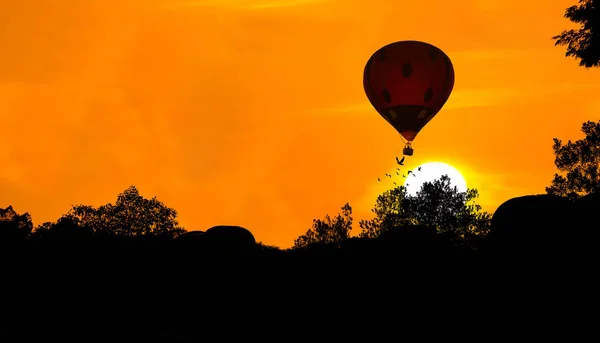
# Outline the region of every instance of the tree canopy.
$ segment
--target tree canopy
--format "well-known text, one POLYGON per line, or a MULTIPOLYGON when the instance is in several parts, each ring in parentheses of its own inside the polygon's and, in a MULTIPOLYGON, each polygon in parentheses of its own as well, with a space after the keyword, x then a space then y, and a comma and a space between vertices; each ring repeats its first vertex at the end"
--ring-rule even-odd
POLYGON ((370 220, 363 220, 359 223, 361 230, 360 237, 373 238, 396 227, 419 226, 433 228, 440 234, 446 235, 458 245, 471 245, 473 241, 486 235, 489 230, 491 215, 480 208, 482 207, 473 201, 479 197, 477 189, 469 189, 465 192, 460 192, 456 187, 451 185, 451 179, 445 174, 440 179, 424 183, 420 191, 414 196, 407 195, 405 188, 401 186, 387 191, 378 197, 374 209, 375 217, 370 220))
MULTIPOLYGON (((461 192, 451 184, 451 179, 445 174, 440 179, 424 183, 420 191, 414 196, 407 195, 405 187, 401 186, 391 189, 378 196, 372 211, 376 216, 369 220, 363 220, 359 222, 360 229, 359 238, 375 238, 395 228, 402 228, 411 227, 427 229, 434 229, 437 233, 445 236, 457 245, 475 247, 478 239, 482 238, 489 232, 491 215, 483 210, 475 201, 479 196, 477 189, 469 189, 465 192, 461 192)), ((342 212, 332 219, 328 214, 324 220, 318 219, 313 220, 313 227, 294 241, 294 248, 306 247, 313 244, 339 244, 350 237, 350 233, 352 229, 352 210, 349 204, 342 206, 342 212)))
POLYGON ((332 219, 329 215, 326 215, 324 219, 314 219, 312 227, 304 234, 298 237, 294 242, 294 248, 301 248, 306 247, 312 244, 322 243, 325 244, 338 244, 350 237, 350 232, 352 228, 352 224, 353 220, 352 215, 352 207, 347 203, 341 208, 342 212, 332 219))
POLYGON ((10 206, 4 209, 0 208, 0 242, 18 240, 27 238, 31 234, 33 227, 31 216, 29 213, 19 214, 10 206))
POLYGON ((36 228, 36 235, 48 235, 47 232, 58 230, 62 231, 61 237, 70 232, 74 234, 74 226, 82 230, 90 230, 93 234, 111 237, 175 237, 186 231, 178 223, 176 210, 168 207, 155 197, 148 199, 141 196, 136 186, 131 186, 118 195, 116 203, 103 205, 96 208, 88 205, 74 205, 67 214, 60 218, 57 223, 45 223, 36 228))
POLYGON ((555 164, 560 173, 555 174, 550 186, 545 189, 548 194, 568 197, 574 199, 584 195, 600 191, 600 177, 598 168, 600 164, 600 121, 596 122, 588 121, 582 125, 582 131, 585 135, 584 138, 573 142, 570 140, 565 144, 557 138, 553 139, 554 143, 553 147, 555 158, 555 164))
POLYGON ((579 5, 572 6, 566 9, 564 17, 571 21, 580 25, 579 29, 566 30, 554 37, 555 45, 561 45, 566 46, 566 56, 574 57, 579 60, 579 64, 585 68, 596 67, 600 66, 600 0, 579 0, 579 5))

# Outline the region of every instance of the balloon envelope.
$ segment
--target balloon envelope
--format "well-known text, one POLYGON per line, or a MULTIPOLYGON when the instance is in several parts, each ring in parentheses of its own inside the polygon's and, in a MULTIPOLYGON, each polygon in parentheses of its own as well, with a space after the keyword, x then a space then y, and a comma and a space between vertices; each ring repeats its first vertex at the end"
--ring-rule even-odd
POLYGON ((430 44, 418 41, 399 41, 382 47, 371 56, 364 69, 363 84, 368 99, 380 115, 385 119, 409 142, 413 140, 419 132, 441 109, 449 97, 454 85, 454 69, 449 57, 440 49, 430 44))

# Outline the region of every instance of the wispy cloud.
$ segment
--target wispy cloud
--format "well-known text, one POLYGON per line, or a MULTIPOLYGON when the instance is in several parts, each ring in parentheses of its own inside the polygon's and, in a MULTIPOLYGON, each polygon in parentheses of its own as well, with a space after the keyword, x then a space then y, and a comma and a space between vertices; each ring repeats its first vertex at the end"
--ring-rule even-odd
MULTIPOLYGON (((443 111, 477 107, 496 106, 506 104, 516 104, 524 102, 528 103, 546 98, 550 98, 568 93, 595 90, 600 90, 600 84, 584 83, 570 84, 566 83, 534 87, 533 85, 529 86, 522 86, 518 88, 484 88, 478 89, 472 88, 455 90, 451 95, 448 101, 444 106, 443 111)), ((371 115, 374 110, 371 104, 365 99, 363 103, 347 104, 342 104, 335 106, 309 109, 306 113, 313 115, 359 115, 366 114, 371 115)))
POLYGON ((331 2, 335 0, 280 0, 278 1, 260 1, 250 6, 250 8, 261 9, 273 8, 284 7, 293 7, 307 5, 318 4, 331 2))
POLYGON ((336 114, 353 115, 351 114, 359 115, 363 114, 365 111, 369 111, 370 114, 374 110, 370 103, 366 99, 365 102, 357 104, 351 104, 328 107, 314 108, 306 110, 306 114, 315 115, 336 115, 336 114))
POLYGON ((444 110, 450 110, 464 108, 479 107, 499 105, 516 98, 520 95, 519 90, 506 88, 485 88, 483 89, 461 89, 453 92, 444 107, 444 110))
POLYGON ((540 56, 546 56, 548 52, 548 49, 518 49, 500 48, 498 49, 471 49, 455 51, 449 50, 447 52, 453 61, 464 60, 505 60, 503 59, 521 60, 525 58, 530 58, 540 56))
POLYGON ((173 1, 169 2, 169 6, 174 7, 222 7, 234 9, 267 9, 274 8, 293 7, 318 4, 331 2, 336 0, 187 0, 181 1, 173 1))
MULTIPOLYGON (((444 108, 444 110, 464 108, 496 105, 504 103, 508 99, 513 98, 519 95, 519 91, 510 89, 464 89, 454 91, 444 108)), ((349 115, 355 114, 356 115, 366 114, 371 115, 374 110, 371 104, 366 99, 365 102, 353 104, 344 104, 337 106, 318 108, 314 108, 307 111, 307 114, 318 115, 336 115, 340 114, 349 115)))

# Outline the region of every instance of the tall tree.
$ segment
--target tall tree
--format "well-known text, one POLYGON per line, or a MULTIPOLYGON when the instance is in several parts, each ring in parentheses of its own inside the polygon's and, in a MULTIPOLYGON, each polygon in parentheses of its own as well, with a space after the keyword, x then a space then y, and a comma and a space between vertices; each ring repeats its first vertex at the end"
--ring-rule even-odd
POLYGON ((566 30, 554 37, 555 45, 567 45, 566 56, 571 56, 580 60, 579 64, 585 68, 596 67, 600 66, 600 0, 579 0, 579 5, 572 6, 566 9, 564 17, 571 21, 581 25, 579 29, 566 30))
POLYGON ((118 195, 117 201, 114 205, 110 203, 96 208, 85 205, 74 205, 67 215, 73 218, 82 226, 92 228, 96 234, 102 234, 110 236, 135 237, 148 236, 175 237, 186 231, 178 224, 176 210, 166 206, 155 197, 151 199, 147 199, 141 196, 136 186, 131 186, 118 195))
POLYGON ((555 165, 562 175, 556 172, 550 186, 545 189, 548 194, 568 197, 574 199, 587 194, 600 192, 600 175, 599 171, 600 161, 600 121, 596 122, 588 121, 582 125, 582 131, 585 135, 584 138, 573 142, 569 140, 565 145, 561 140, 554 138, 554 143, 553 147, 555 158, 555 165))
POLYGON ((489 231, 491 215, 481 209, 480 205, 474 202, 479 196, 477 189, 469 189, 465 192, 459 192, 456 186, 452 186, 449 176, 445 175, 439 179, 424 183, 420 191, 415 196, 408 196, 403 185, 388 191, 378 197, 374 208, 375 218, 368 220, 362 220, 359 224, 361 228, 360 236, 371 238, 379 235, 396 227, 412 226, 416 225, 424 227, 434 228, 438 233, 446 235, 457 244, 474 246, 477 239, 486 235, 489 231))
POLYGON ((312 244, 320 243, 329 244, 339 244, 350 237, 350 232, 352 228, 352 207, 347 203, 341 208, 342 212, 332 219, 329 215, 326 215, 324 219, 314 219, 312 227, 303 235, 299 236, 294 242, 293 248, 299 248, 306 247, 312 244))

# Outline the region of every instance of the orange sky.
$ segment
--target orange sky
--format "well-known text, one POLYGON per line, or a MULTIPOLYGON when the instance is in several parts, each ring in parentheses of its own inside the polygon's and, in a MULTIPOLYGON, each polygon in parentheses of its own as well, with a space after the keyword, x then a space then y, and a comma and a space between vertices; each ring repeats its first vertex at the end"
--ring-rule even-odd
POLYGON ((35 224, 55 220, 74 204, 100 205, 112 201, 129 185, 136 185, 143 196, 157 198, 178 210, 181 223, 189 230, 204 230, 216 224, 241 225, 251 230, 259 241, 286 248, 310 227, 313 219, 336 214, 346 201, 354 207, 356 220, 367 217, 377 195, 391 185, 378 183, 376 178, 396 167, 394 157, 401 154, 402 144, 397 133, 371 107, 362 89, 362 72, 366 61, 376 49, 393 41, 411 39, 427 41, 443 49, 454 62, 456 81, 454 91, 442 112, 425 127, 414 142, 415 155, 408 159, 407 168, 430 160, 452 164, 464 173, 468 186, 480 189, 481 202, 489 212, 509 197, 542 192, 554 174, 552 138, 578 139, 582 122, 600 119, 599 71, 580 68, 575 60, 564 58, 564 47, 554 47, 551 37, 572 26, 562 15, 575 0, 550 0, 540 7, 529 1, 465 0, 461 1, 333 0, 22 0, 0 2, 0 147, 0 207, 12 205, 17 212, 31 212, 35 224))

